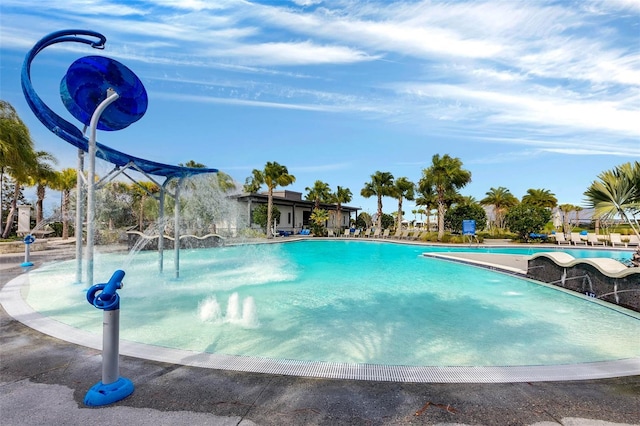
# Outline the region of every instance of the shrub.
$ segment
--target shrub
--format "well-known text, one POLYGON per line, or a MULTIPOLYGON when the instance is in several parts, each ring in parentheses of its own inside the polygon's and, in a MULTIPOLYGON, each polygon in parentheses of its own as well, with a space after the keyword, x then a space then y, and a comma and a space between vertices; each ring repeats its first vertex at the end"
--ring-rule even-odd
POLYGON ((512 207, 506 215, 505 222, 510 230, 518 234, 518 238, 522 241, 528 241, 530 233, 539 233, 545 226, 551 218, 551 212, 548 208, 531 205, 531 204, 522 203, 513 207, 512 207))
POLYGON ((477 230, 483 230, 487 221, 486 212, 482 207, 476 204, 467 204, 455 206, 447 210, 444 221, 445 221, 445 226, 455 232, 462 233, 463 220, 475 220, 477 230))

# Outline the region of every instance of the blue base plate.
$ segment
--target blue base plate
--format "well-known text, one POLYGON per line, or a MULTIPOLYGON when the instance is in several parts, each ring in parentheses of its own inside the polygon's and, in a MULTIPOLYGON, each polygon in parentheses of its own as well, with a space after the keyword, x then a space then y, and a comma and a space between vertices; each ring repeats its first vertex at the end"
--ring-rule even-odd
POLYGON ((122 400, 134 392, 134 384, 127 378, 121 377, 115 382, 105 385, 100 381, 89 390, 86 395, 84 401, 85 405, 90 406, 101 406, 110 404, 122 400))

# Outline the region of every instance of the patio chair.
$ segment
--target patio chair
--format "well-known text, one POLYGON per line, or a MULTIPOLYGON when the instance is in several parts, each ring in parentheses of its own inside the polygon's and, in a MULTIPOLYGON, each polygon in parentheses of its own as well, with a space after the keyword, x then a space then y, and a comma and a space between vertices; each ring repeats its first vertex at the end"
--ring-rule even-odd
POLYGON ((382 239, 389 238, 390 233, 390 229, 388 228, 386 229, 385 229, 382 235, 382 239))
POLYGON ((627 243, 627 246, 630 247, 636 247, 640 245, 640 239, 637 235, 633 234, 632 234, 628 236, 629 240, 627 243))
POLYGON ((330 237, 335 237, 335 235, 333 229, 328 229, 327 232, 327 236, 330 237))
POLYGON ((587 243, 591 245, 591 246, 602 245, 604 246, 605 244, 604 240, 602 240, 598 239, 598 235, 594 233, 588 233, 587 236, 587 243))
POLYGON ((398 228, 393 236, 393 238, 395 238, 400 239, 402 235, 402 229, 400 228, 398 228))
POLYGON ((367 228, 366 232, 365 230, 362 236, 365 238, 366 238, 370 237, 371 233, 371 228, 367 228))
POLYGON ((609 236, 609 240, 612 246, 614 247, 617 245, 626 247, 627 246, 621 239, 621 234, 619 233, 610 233, 609 236))
POLYGON ((350 237, 350 229, 348 228, 344 230, 343 237, 350 237))
POLYGON ((553 234, 554 239, 555 237, 556 242, 558 245, 567 244, 571 245, 571 241, 566 239, 564 233, 560 233, 553 234))
POLYGON ((380 236, 381 231, 380 228, 376 228, 373 234, 373 237, 371 238, 379 238, 380 236))
POLYGON ((583 245, 581 244, 587 245, 587 241, 583 240, 579 232, 572 232, 570 235, 570 242, 577 246, 578 245, 583 245))
POLYGON ((353 235, 353 237, 357 237, 356 238, 360 236, 360 229, 356 229, 353 235))

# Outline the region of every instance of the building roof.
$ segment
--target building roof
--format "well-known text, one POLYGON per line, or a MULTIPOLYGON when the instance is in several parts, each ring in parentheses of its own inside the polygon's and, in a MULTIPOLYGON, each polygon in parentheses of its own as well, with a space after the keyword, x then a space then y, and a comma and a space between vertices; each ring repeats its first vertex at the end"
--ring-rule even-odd
MULTIPOLYGON (((291 191, 274 191, 273 200, 274 204, 280 205, 306 207, 310 209, 313 209, 315 205, 315 201, 303 200, 300 193, 291 191), (294 195, 299 193, 300 197, 294 195)), ((268 202, 268 194, 264 193, 245 193, 235 196, 239 201, 252 202, 263 204, 268 202)), ((362 209, 360 207, 356 207, 341 205, 342 211, 349 212, 356 212, 362 209)), ((336 210, 336 204, 320 203, 320 208, 328 210, 336 210)))

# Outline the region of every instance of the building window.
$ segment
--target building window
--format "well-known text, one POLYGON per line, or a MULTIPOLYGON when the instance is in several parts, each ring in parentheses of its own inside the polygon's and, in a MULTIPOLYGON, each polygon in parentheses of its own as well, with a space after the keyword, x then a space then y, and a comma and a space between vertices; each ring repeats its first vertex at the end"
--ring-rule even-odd
POLYGON ((288 214, 288 224, 291 224, 291 220, 292 216, 290 211, 288 214))

